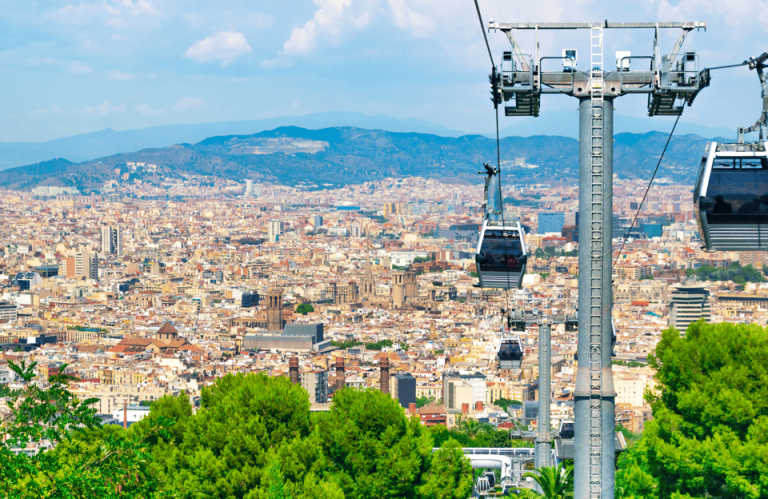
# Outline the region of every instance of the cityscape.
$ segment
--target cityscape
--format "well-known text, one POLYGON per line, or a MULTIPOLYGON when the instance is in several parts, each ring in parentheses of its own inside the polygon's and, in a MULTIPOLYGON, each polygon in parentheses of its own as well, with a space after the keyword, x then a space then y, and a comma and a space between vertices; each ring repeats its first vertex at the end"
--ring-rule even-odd
MULTIPOLYGON (((319 107, 281 115, 221 114, 225 101, 187 97, 158 109, 139 103, 124 130, 96 136, 89 116, 123 118, 125 109, 38 112, 52 119, 67 112, 82 135, 61 132, 54 120, 28 137, 0 128, 0 497, 296 499, 466 499, 472 497, 673 499, 768 497, 768 392, 768 250, 761 234, 768 204, 758 191, 767 185, 768 53, 733 65, 761 78, 763 110, 757 125, 738 128, 735 144, 714 127, 674 136, 679 119, 701 91, 704 100, 715 64, 704 67, 692 48, 672 67, 687 34, 707 29, 707 23, 655 22, 655 51, 660 29, 683 30, 666 67, 630 67, 631 52, 616 51, 616 68, 602 30, 654 27, 654 23, 505 23, 483 17, 482 7, 507 15, 506 7, 467 2, 471 29, 478 58, 491 55, 490 90, 497 117, 495 133, 465 133, 448 119, 330 112, 319 107), (538 118, 541 95, 558 92, 579 99, 580 135, 500 134, 498 116, 538 118), (591 42, 579 68, 575 50, 564 50, 555 72, 528 61, 511 33, 534 29, 538 58, 539 30, 581 30, 591 42), (633 132, 614 110, 614 98, 647 92, 647 116, 676 116, 673 126, 633 132), (488 40, 503 31, 513 48, 488 40), (174 113, 192 113, 176 124, 174 113)), ((205 65, 213 75, 184 75, 202 91, 218 73, 239 84, 238 66, 259 52, 252 29, 269 30, 284 13, 274 5, 261 11, 183 14, 160 2, 128 1, 49 10, 84 27, 100 15, 127 37, 118 19, 182 20, 195 31, 213 22, 233 27, 192 43, 183 54, 184 64, 205 65)), ((421 41, 435 30, 415 2, 384 2, 355 18, 360 2, 314 1, 315 17, 296 26, 276 54, 248 68, 296 75, 293 63, 316 50, 351 51, 349 26, 367 26, 373 11, 421 41), (326 35, 332 48, 310 48, 326 35)), ((149 66, 128 73, 112 70, 105 78, 126 84, 120 99, 158 77, 149 66)), ((72 75, 90 75, 95 70, 79 60, 65 66, 72 75)), ((691 15, 691 1, 681 0, 677 14, 691 15)), ((269 76, 260 76, 268 92, 277 92, 269 76)), ((542 18, 546 12, 535 8, 524 17, 542 18)))

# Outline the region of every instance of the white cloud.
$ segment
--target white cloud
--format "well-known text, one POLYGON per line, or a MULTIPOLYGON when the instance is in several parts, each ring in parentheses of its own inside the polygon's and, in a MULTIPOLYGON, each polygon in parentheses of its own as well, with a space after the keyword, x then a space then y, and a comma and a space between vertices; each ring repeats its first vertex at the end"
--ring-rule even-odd
POLYGON ((115 0, 109 1, 103 0, 99 2, 83 3, 76 5, 68 4, 58 9, 46 11, 42 16, 43 20, 56 22, 62 24, 83 25, 92 24, 95 20, 107 18, 107 23, 111 25, 120 24, 120 17, 156 16, 158 12, 149 0, 115 0))
POLYGON ((418 36, 424 36, 432 32, 434 28, 434 24, 431 19, 424 15, 418 13, 408 7, 405 0, 389 0, 388 4, 392 13, 395 24, 400 28, 410 30, 418 36))
POLYGON ((184 111, 197 109, 201 108, 204 104, 203 100, 199 98, 187 97, 183 97, 173 108, 174 111, 184 111))
POLYGON ((114 70, 108 73, 107 75, 109 79, 116 80, 120 81, 131 80, 135 78, 132 74, 114 70))
POLYGON ((251 52, 251 48, 248 43, 245 37, 242 33, 231 31, 217 33, 193 44, 184 54, 184 56, 200 63, 218 61, 222 61, 222 67, 232 63, 239 56, 251 52))
MULTIPOLYGON (((303 27, 294 28, 289 39, 284 43, 283 54, 304 54, 310 52, 314 47, 318 36, 325 33, 333 36, 337 35, 345 20, 345 16, 351 5, 351 0, 313 0, 319 8, 315 13, 313 18, 305 23, 303 27)), ((355 23, 360 30, 371 19, 367 12, 363 13, 355 18, 355 23)))
POLYGON ((70 71, 73 73, 91 73, 92 69, 88 66, 78 61, 76 61, 71 64, 70 71))
POLYGON ((124 112, 126 108, 125 104, 121 104, 117 106, 113 105, 110 101, 105 101, 101 104, 96 106, 91 107, 87 107, 80 109, 80 113, 99 116, 104 116, 109 114, 116 113, 124 112))
POLYGON ((152 108, 146 104, 137 104, 134 109, 137 113, 142 115, 149 116, 155 116, 164 114, 165 110, 156 110, 152 108))

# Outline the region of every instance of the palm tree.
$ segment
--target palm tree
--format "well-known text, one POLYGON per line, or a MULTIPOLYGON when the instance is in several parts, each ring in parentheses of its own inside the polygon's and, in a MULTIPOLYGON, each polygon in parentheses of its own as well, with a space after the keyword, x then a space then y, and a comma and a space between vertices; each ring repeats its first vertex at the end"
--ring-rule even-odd
POLYGON ((573 499, 574 495, 573 472, 573 467, 564 467, 560 465, 556 467, 548 467, 540 468, 537 473, 526 473, 523 477, 532 477, 537 483, 541 489, 545 498, 550 499, 573 499))

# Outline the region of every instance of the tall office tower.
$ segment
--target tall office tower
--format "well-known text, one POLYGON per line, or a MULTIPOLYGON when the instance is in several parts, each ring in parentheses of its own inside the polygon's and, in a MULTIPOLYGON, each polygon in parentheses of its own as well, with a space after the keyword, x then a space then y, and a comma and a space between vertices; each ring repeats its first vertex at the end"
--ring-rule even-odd
POLYGON ((540 212, 538 215, 538 234, 556 233, 560 234, 565 223, 565 213, 559 212, 540 212))
POLYGON ((253 193, 253 181, 250 179, 246 179, 246 184, 244 196, 251 196, 253 193))
POLYGON ((282 221, 278 220, 270 220, 268 223, 268 242, 275 242, 279 241, 279 237, 283 234, 284 229, 284 225, 282 221))
POLYGON ((299 375, 299 380, 301 385, 307 392, 309 396, 310 404, 323 404, 328 402, 328 373, 323 370, 314 370, 306 372, 301 372, 299 375))
POLYGON ((353 224, 351 227, 350 233, 351 237, 356 238, 360 238, 362 233, 362 230, 359 224, 353 224))
POLYGON ((270 288, 267 293, 268 306, 267 309, 267 330, 272 331, 278 331, 283 330, 284 326, 282 314, 283 302, 283 292, 281 288, 270 288))
POLYGON ((708 301, 709 291, 701 285, 685 285, 681 284, 671 288, 669 293, 670 303, 670 307, 669 324, 683 333, 691 323, 703 318, 708 322, 711 320, 711 306, 708 301))
POLYGON ((324 221, 322 216, 318 215, 315 215, 314 218, 313 223, 315 231, 316 230, 320 227, 322 226, 324 221))
POLYGON ((118 226, 113 227, 111 226, 105 226, 101 228, 101 252, 104 254, 113 254, 117 256, 122 256, 122 229, 118 226))
POLYGON ((409 373, 401 373, 395 375, 390 378, 390 392, 393 398, 397 400, 403 408, 408 408, 410 403, 416 403, 416 379, 409 373))
MULTIPOLYGON (((71 273, 68 268, 67 274, 73 274, 74 277, 83 277, 87 279, 98 280, 98 255, 87 250, 80 250, 75 253, 74 257, 71 261, 74 265, 74 272, 71 273)), ((70 260, 68 260, 66 264, 70 264, 70 260)))

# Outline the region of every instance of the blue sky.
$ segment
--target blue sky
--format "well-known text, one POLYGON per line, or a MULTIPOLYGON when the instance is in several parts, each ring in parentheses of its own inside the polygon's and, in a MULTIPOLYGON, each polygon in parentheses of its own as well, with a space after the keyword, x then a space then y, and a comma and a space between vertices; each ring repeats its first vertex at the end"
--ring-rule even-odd
MULTIPOLYGON (((113 0, 53 1, 3 0, 0 4, 0 141, 45 140, 112 127, 119 130, 166 124, 255 119, 327 111, 349 111, 423 119, 468 132, 489 132, 494 125, 487 87, 488 62, 472 0, 287 0, 279 1, 113 0)), ((607 3, 588 0, 541 0, 537 1, 479 0, 486 20, 529 22, 662 20, 707 21, 708 30, 690 36, 684 47, 697 49, 705 66, 733 63, 768 50, 768 0, 649 0, 607 3)), ((711 88, 705 90, 682 120, 732 128, 753 123, 759 114, 759 87, 755 74, 741 69, 716 74, 711 88)), ((615 50, 631 50, 634 55, 651 54, 652 30, 606 32, 606 61, 615 50)), ((588 31, 542 34, 541 54, 557 55, 566 46, 588 53, 588 31)), ((619 114, 645 116, 644 96, 623 97, 616 105, 619 114)), ((574 99, 553 97, 544 101, 543 111, 578 107, 574 99)), ((488 34, 497 59, 509 45, 502 33, 488 34)), ((670 50, 678 33, 670 31, 662 37, 662 53, 670 50)), ((524 49, 533 51, 532 33, 519 36, 524 49)), ((502 127, 513 124, 512 118, 503 119, 502 127)))

